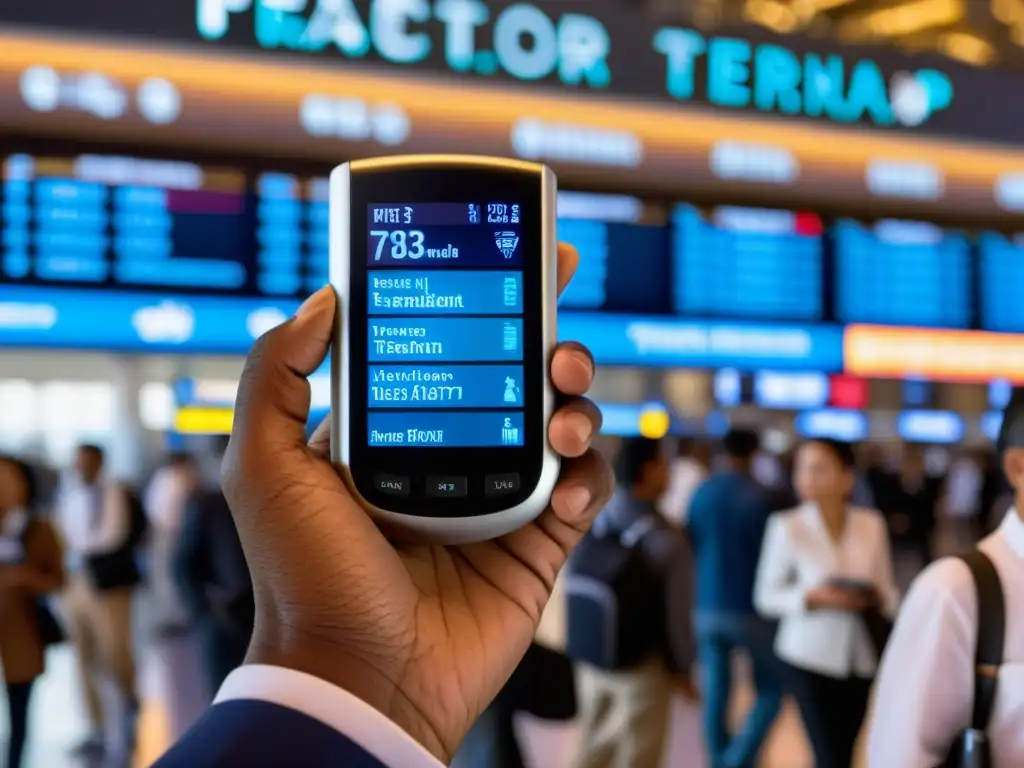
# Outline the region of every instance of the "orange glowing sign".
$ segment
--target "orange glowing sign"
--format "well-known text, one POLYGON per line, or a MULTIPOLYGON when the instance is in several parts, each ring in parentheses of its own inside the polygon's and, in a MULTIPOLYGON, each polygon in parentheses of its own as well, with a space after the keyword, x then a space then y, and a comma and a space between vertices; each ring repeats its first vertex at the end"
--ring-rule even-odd
POLYGON ((860 325, 847 326, 844 335, 844 368, 847 373, 860 376, 883 378, 920 377, 942 381, 983 382, 999 378, 1024 383, 1024 334, 1008 334, 972 331, 934 330, 860 325))

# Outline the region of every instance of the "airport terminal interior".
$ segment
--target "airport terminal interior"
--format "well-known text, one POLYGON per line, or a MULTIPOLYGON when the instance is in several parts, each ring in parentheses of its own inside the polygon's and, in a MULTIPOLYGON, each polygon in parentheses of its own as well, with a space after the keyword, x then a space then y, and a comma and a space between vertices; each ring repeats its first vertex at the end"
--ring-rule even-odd
MULTIPOLYGON (((597 366, 591 397, 604 418, 596 446, 612 460, 637 441, 656 441, 670 463, 661 507, 669 525, 687 531, 687 504, 699 482, 731 470, 727 435, 756 434, 748 471, 757 484, 796 503, 793 469, 801 446, 822 438, 853 447, 858 506, 876 507, 891 527, 895 581, 902 593, 932 560, 973 546, 997 527, 1013 501, 996 449, 1004 412, 1024 375, 1024 99, 1024 0, 533 0, 529 2, 458 0, 164 0, 35 0, 0 6, 0 464, 12 456, 30 465, 39 514, 58 523, 87 451, 98 448, 103 475, 124 483, 150 522, 135 549, 141 575, 118 631, 136 659, 130 686, 115 673, 93 679, 108 726, 97 732, 82 674, 84 649, 70 638, 66 595, 53 593, 44 603, 64 633, 45 649, 45 668, 31 691, 23 768, 122 768, 151 765, 213 700, 204 653, 168 565, 188 502, 167 477, 186 465, 196 487, 214 488, 247 353, 259 337, 287 320, 311 292, 339 280, 330 173, 339 163, 371 157, 426 153, 488 155, 547 164, 558 176, 557 235, 579 251, 579 269, 558 302, 558 339, 586 344, 597 366), (930 522, 904 547, 897 487, 930 522), (124 709, 132 739, 107 722, 124 709)), ((588 735, 578 720, 514 713, 523 762, 466 762, 459 768, 570 767, 588 735)), ((662 764, 676 768, 719 768, 708 755, 701 702, 674 695, 662 764)), ((787 696, 755 763, 768 768, 812 768, 813 751, 797 704, 787 696)), ((478 239, 493 258, 535 259, 508 215, 483 222, 470 201, 467 223, 492 227, 478 239)), ((566 647, 568 603, 560 580, 536 640, 559 653, 566 647)), ((736 652, 728 731, 738 727, 755 697, 748 657, 736 652)), ((329 360, 310 377, 310 431, 329 413, 336 390, 329 360)), ((475 403, 519 409, 517 382, 508 377, 475 403)), ((513 445, 504 431, 446 447, 513 445)), ((366 403, 372 421, 394 404, 385 392, 366 403)), ((381 230, 380 249, 408 235, 381 230)), ((854 764, 867 766, 863 733, 854 764)), ((12 739, 0 714, 0 742, 12 739)))

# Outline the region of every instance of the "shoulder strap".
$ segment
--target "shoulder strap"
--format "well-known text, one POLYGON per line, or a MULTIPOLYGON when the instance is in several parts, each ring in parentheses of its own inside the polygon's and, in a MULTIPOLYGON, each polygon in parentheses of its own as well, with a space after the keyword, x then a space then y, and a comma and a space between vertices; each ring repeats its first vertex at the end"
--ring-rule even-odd
POLYGON ((975 730, 985 731, 991 717, 997 690, 999 669, 1003 662, 1005 630, 1005 600, 1000 578, 990 558, 978 549, 960 556, 969 567, 974 581, 977 596, 978 612, 975 659, 974 690, 974 701, 971 727, 975 730))
POLYGON ((657 524, 657 520, 654 515, 647 514, 642 516, 633 522, 620 536, 620 542, 627 548, 631 548, 637 545, 643 538, 648 533, 655 528, 657 524))

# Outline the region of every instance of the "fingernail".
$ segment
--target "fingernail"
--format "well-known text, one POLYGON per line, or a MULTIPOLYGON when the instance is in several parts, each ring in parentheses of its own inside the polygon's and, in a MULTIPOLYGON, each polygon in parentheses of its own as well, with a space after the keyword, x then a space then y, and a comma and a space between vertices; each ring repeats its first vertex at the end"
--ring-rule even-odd
POLYGON ((590 418, 581 413, 571 413, 566 416, 566 423, 568 427, 578 439, 582 443, 587 443, 591 438, 593 431, 593 425, 590 418))
POLYGON ((324 286, 306 299, 295 313, 296 320, 302 320, 317 314, 322 310, 328 298, 329 291, 331 290, 329 286, 324 286))
POLYGON ((571 515, 576 516, 582 515, 590 503, 591 498, 591 494, 588 488, 584 486, 579 486, 568 489, 564 493, 564 501, 568 511, 571 515))

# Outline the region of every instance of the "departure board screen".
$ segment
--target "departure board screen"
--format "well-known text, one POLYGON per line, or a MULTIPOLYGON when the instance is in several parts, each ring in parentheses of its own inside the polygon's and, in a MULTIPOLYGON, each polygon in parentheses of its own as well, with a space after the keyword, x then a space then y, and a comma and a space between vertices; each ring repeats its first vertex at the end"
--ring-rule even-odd
POLYGON ((182 162, 93 155, 53 158, 20 154, 5 158, 0 189, 0 223, 2 227, 0 277, 7 283, 105 289, 114 288, 169 293, 298 298, 327 283, 327 206, 325 185, 276 174, 263 174, 254 183, 243 170, 182 162))
POLYGON ((1000 233, 988 232, 982 234, 978 240, 979 258, 980 319, 982 329, 1003 332, 1024 332, 1024 301, 1021 296, 1024 285, 1024 235, 1018 234, 1012 237, 1000 233))
POLYGON ((728 207, 717 208, 708 218, 694 206, 682 205, 674 212, 672 242, 673 289, 675 311, 680 313, 741 318, 815 321, 822 319, 822 222, 816 214, 763 209, 728 207))
POLYGON ((371 203, 369 207, 368 272, 368 444, 372 447, 518 447, 525 446, 523 342, 523 254, 520 244, 520 205, 516 203, 419 203, 404 205, 371 203))
POLYGON ((835 254, 835 314, 838 321, 848 323, 865 323, 953 328, 969 328, 973 314, 971 257, 968 240, 962 235, 946 231, 932 223, 889 220, 881 220, 870 226, 844 218, 833 229, 835 254))
POLYGON ((590 219, 558 219, 558 238, 571 244, 579 251, 580 261, 576 274, 560 298, 560 308, 569 309, 656 314, 668 314, 671 310, 671 297, 669 280, 668 233, 664 226, 652 226, 628 222, 619 222, 590 219))

